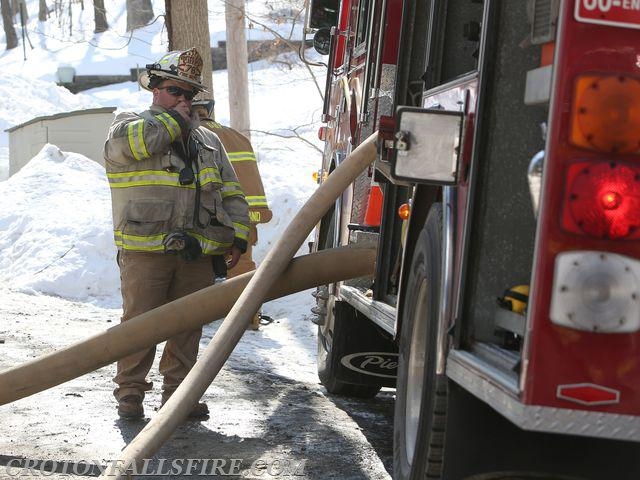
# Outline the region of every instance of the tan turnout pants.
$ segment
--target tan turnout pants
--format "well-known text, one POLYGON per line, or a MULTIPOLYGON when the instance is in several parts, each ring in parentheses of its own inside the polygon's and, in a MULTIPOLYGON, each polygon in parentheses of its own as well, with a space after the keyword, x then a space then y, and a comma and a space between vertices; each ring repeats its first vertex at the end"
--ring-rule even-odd
MULTIPOLYGON (((211 285, 213 281, 213 269, 210 255, 193 262, 186 262, 176 255, 158 253, 126 252, 121 251, 118 256, 120 270, 123 307, 122 322, 169 302, 211 285)), ((167 340, 159 365, 159 369, 164 378, 163 391, 171 392, 176 389, 196 362, 202 328, 195 330, 181 333, 167 340)), ((145 379, 154 361, 156 350, 155 346, 125 357, 117 362, 117 373, 113 380, 118 386, 113 392, 117 400, 132 394, 144 398, 144 392, 150 390, 153 384, 145 379)), ((185 310, 184 315, 189 315, 185 310)))

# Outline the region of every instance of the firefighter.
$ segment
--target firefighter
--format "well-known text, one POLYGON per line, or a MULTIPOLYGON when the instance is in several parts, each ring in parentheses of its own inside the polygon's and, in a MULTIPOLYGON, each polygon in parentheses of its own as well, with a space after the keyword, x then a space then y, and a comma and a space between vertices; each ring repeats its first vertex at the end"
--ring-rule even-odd
MULTIPOLYGON (((247 250, 241 257, 236 266, 229 271, 229 278, 254 270, 256 265, 252 257, 252 247, 256 245, 258 239, 257 224, 270 222, 273 213, 268 206, 254 151, 248 138, 236 130, 222 125, 214 120, 214 100, 209 100, 200 100, 193 102, 193 106, 200 116, 202 126, 216 133, 225 148, 237 175, 249 205, 250 226, 247 250)), ((253 318, 249 328, 255 330, 259 329, 261 314, 257 313, 253 318)))
MULTIPOLYGON (((123 112, 117 114, 109 130, 104 149, 105 164, 111 191, 115 241, 118 249, 124 321, 169 302, 211 285, 213 281, 213 259, 229 256, 229 267, 233 267, 246 250, 249 231, 248 206, 234 170, 217 136, 199 125, 198 115, 192 112, 192 101, 195 95, 206 90, 202 83, 202 59, 196 49, 169 52, 156 63, 147 65, 138 80, 143 88, 153 93, 151 108, 141 113, 123 112)), ((153 385, 145 379, 155 358, 155 347, 125 357, 118 361, 114 395, 118 402, 118 414, 124 418, 144 417, 143 401, 145 394, 153 385)), ((166 402, 185 377, 196 361, 202 328, 177 335, 167 340, 159 366, 163 378, 162 405, 166 402)), ((189 416, 202 418, 209 414, 206 403, 196 403, 189 416)))

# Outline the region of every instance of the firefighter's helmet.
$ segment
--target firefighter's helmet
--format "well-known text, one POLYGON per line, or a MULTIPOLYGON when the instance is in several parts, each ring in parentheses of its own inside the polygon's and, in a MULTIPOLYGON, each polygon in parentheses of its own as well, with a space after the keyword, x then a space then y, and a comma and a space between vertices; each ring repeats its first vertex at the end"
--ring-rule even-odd
POLYGON ((203 60, 199 53, 194 47, 190 49, 182 51, 171 51, 164 55, 158 62, 146 65, 146 70, 139 74, 138 82, 145 90, 151 90, 155 87, 163 80, 168 79, 172 79, 184 82, 194 87, 199 91, 207 91, 202 82, 202 76, 203 60))
POLYGON ((529 285, 517 285, 504 291, 503 296, 497 299, 499 306, 512 311, 516 313, 524 315, 526 311, 529 293, 529 285))
POLYGON ((192 109, 196 110, 200 115, 200 119, 205 118, 214 119, 214 111, 215 101, 212 99, 201 99, 192 101, 192 109))

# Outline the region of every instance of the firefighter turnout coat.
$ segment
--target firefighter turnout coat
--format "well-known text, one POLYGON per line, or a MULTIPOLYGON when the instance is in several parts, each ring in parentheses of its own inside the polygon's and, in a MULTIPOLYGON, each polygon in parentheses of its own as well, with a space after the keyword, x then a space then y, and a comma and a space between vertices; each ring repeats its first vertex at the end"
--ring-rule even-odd
POLYGON ((197 239, 204 255, 224 255, 233 244, 246 251, 249 228, 248 206, 236 174, 218 137, 203 127, 192 128, 186 143, 182 141, 184 128, 190 128, 178 113, 153 105, 150 109, 139 114, 128 112, 119 113, 110 127, 104 150, 105 165, 111 190, 115 241, 119 250, 150 252, 164 252, 164 241, 171 233, 185 233, 197 239))
POLYGON ((249 206, 249 216, 252 224, 267 223, 272 219, 272 211, 269 209, 255 154, 248 138, 233 128, 227 127, 209 118, 204 118, 201 125, 211 130, 219 137, 235 170, 249 206))

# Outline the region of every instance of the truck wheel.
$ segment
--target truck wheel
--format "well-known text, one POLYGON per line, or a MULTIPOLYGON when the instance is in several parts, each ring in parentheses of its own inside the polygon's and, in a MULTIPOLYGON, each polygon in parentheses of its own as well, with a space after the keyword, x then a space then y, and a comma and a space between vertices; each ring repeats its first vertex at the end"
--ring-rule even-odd
POLYGON ((440 478, 442 473, 447 404, 447 379, 445 374, 437 374, 436 369, 439 301, 441 288, 442 204, 434 204, 430 210, 424 227, 420 234, 411 260, 404 297, 399 350, 399 360, 394 423, 394 479, 419 479, 440 478))
MULTIPOLYGON (((348 335, 348 326, 354 324, 357 314, 354 308, 343 302, 336 300, 334 293, 336 285, 328 285, 325 297, 318 296, 318 307, 324 312, 324 321, 318 326, 317 347, 317 368, 320 381, 329 393, 362 398, 372 398, 380 391, 380 386, 370 385, 358 385, 343 382, 336 377, 340 364, 340 360, 347 352, 343 351, 341 346, 348 335), (334 341, 334 339, 342 339, 343 341, 334 341)), ((319 250, 332 248, 337 244, 335 218, 335 210, 331 209, 322 220, 320 228, 319 250)))
POLYGON ((381 388, 375 385, 359 385, 346 383, 336 378, 341 358, 348 353, 340 347, 344 340, 350 336, 348 331, 349 325, 355 323, 356 312, 354 308, 344 302, 338 301, 331 295, 327 302, 327 313, 324 326, 318 326, 318 344, 317 357, 318 375, 321 383, 329 393, 360 398, 370 398, 375 396, 381 388))

